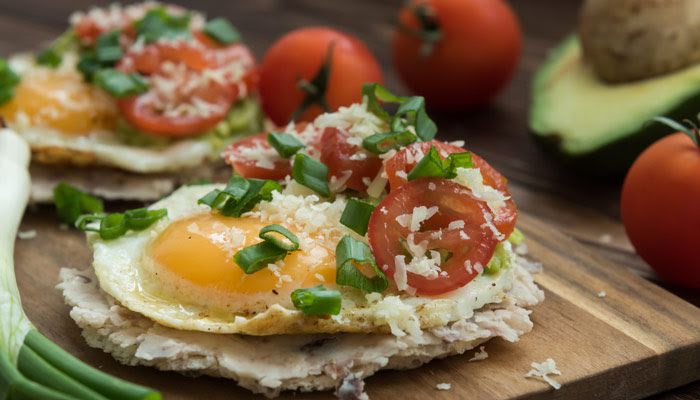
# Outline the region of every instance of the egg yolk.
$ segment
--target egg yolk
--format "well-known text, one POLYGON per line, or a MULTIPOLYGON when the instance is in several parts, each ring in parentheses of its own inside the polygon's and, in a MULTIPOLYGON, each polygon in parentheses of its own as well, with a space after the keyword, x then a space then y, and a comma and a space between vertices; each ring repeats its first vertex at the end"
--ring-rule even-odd
POLYGON ((0 114, 11 123, 20 124, 25 123, 33 127, 37 126, 51 128, 67 134, 85 134, 97 129, 110 129, 114 127, 117 115, 117 110, 113 100, 99 89, 85 82, 80 74, 76 71, 54 70, 43 68, 38 68, 24 74, 20 83, 14 88, 14 97, 0 108, 0 114))
POLYGON ((261 241, 258 236, 260 229, 269 224, 250 217, 236 218, 224 217, 217 214, 204 214, 174 222, 161 233, 151 245, 149 253, 157 269, 163 269, 197 286, 244 294, 253 294, 274 291, 290 291, 294 289, 335 282, 335 252, 322 243, 318 243, 310 252, 299 250, 286 255, 276 272, 268 267, 248 275, 233 261, 233 254, 244 247, 252 245, 261 241))

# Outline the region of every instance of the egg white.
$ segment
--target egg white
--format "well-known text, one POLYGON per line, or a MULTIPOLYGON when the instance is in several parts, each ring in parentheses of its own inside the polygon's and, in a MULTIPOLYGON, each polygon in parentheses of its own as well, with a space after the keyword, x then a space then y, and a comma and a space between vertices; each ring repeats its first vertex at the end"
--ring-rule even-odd
MULTIPOLYGON (((187 298, 187 289, 176 292, 160 286, 147 265, 149 244, 174 221, 211 211, 205 206, 197 205, 197 199, 221 185, 181 187, 168 197, 154 204, 151 208, 167 208, 169 217, 160 221, 148 230, 130 233, 116 240, 104 241, 94 234, 88 234, 94 257, 93 265, 102 289, 126 307, 166 326, 178 329, 223 333, 238 333, 254 335, 353 332, 391 332, 398 336, 420 333, 422 329, 446 325, 450 322, 471 317, 474 311, 488 304, 501 302, 513 283, 515 268, 508 268, 493 276, 480 275, 465 287, 438 297, 418 297, 389 290, 381 294, 375 293, 364 295, 354 288, 342 288, 343 302, 341 314, 326 318, 310 317, 295 309, 287 299, 275 302, 266 297, 265 309, 254 314, 222 312, 215 307, 217 295, 211 296, 211 304, 203 303, 201 298, 187 298)), ((294 201, 306 201, 323 208, 328 216, 323 229, 337 225, 337 238, 349 231, 338 222, 345 201, 341 198, 334 204, 313 201, 318 199, 284 193, 271 202, 262 202, 250 215, 258 215, 266 208, 279 212, 274 222, 292 222, 295 214, 300 217, 301 208, 287 204, 294 201), (290 210, 290 215, 284 216, 284 209, 290 210)), ((507 245, 508 253, 514 257, 512 250, 507 245)), ((236 268, 232 260, 231 267, 236 268)))

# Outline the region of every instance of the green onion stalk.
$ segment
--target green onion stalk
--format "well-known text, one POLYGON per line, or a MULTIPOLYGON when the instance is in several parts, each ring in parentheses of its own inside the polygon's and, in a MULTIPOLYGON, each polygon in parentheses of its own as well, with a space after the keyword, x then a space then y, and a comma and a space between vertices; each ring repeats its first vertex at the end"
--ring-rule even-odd
POLYGON ((30 154, 27 144, 12 130, 0 128, 0 205, 0 301, 0 399, 58 400, 83 399, 155 400, 162 398, 159 392, 124 381, 101 372, 81 362, 41 334, 31 323, 22 308, 14 271, 14 244, 20 222, 29 198, 30 180, 28 169, 30 154))

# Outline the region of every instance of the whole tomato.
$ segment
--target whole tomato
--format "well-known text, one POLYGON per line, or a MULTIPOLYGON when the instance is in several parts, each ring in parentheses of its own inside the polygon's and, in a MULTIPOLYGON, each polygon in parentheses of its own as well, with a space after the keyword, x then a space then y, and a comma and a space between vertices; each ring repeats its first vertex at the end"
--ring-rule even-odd
POLYGON ((345 106, 361 101, 361 91, 363 83, 372 82, 383 83, 383 75, 379 63, 366 46, 357 38, 330 28, 322 27, 309 27, 295 30, 282 37, 268 50, 261 64, 259 88, 263 109, 274 122, 279 125, 287 124, 293 116, 298 121, 310 121, 323 112, 336 110, 339 106, 345 106))
POLYGON ((448 111, 456 111, 488 102, 508 83, 516 67, 521 51, 521 33, 518 21, 510 6, 504 0, 413 0, 400 10, 398 27, 393 36, 393 63, 401 78, 408 87, 417 94, 424 96, 430 106, 448 111))
POLYGON ((700 251, 698 245, 698 234, 700 230, 700 180, 698 176, 700 169, 700 147, 688 136, 680 132, 657 141, 640 155, 628 173, 623 186, 621 202, 622 219, 627 233, 638 254, 657 271, 662 278, 681 286, 698 289, 700 285, 700 251))

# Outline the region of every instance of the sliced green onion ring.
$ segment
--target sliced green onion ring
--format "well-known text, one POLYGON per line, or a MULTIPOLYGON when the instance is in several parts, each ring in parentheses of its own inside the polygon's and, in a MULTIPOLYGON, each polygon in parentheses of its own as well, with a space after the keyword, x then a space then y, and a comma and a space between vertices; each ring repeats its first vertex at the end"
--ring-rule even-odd
POLYGON ((99 232, 99 227, 91 227, 90 224, 94 222, 102 221, 106 215, 104 214, 85 214, 80 216, 79 216, 74 225, 78 230, 83 231, 99 232))
POLYGON ((369 248, 366 244, 346 235, 339 242, 336 248, 336 283, 339 285, 350 286, 358 289, 364 292, 381 292, 387 289, 389 283, 387 278, 383 271, 378 267, 373 257, 369 248), (357 265, 370 265, 376 275, 371 278, 366 276, 358 269, 357 265))
POLYGON ((53 198, 56 208, 58 216, 61 222, 73 225, 82 214, 89 214, 102 213, 104 210, 104 206, 101 200, 82 191, 64 182, 61 182, 53 188, 53 198))
POLYGON ((299 240, 297 236, 286 228, 277 224, 272 224, 261 229, 259 233, 259 237, 264 240, 271 243, 280 248, 286 251, 294 251, 299 249, 299 240), (278 238, 277 235, 283 236, 286 240, 278 238))
POLYGON ((457 175, 457 168, 471 168, 473 165, 470 152, 454 153, 450 154, 447 158, 442 159, 437 149, 433 145, 428 152, 413 168, 409 173, 407 177, 408 181, 424 177, 431 177, 451 179, 457 175))
POLYGON ((231 178, 223 190, 215 189, 208 193, 198 200, 198 204, 205 204, 214 210, 218 210, 221 215, 228 216, 237 217, 250 210, 261 201, 267 201, 271 200, 273 191, 281 191, 282 187, 278 182, 270 180, 248 179, 236 176, 231 178))
POLYGON ((367 150, 375 154, 383 154, 393 149, 398 149, 412 143, 416 142, 417 138, 414 134, 407 130, 406 131, 375 134, 365 138, 362 143, 363 147, 367 150))
POLYGON ((114 213, 106 215, 101 221, 99 232, 101 239, 106 240, 110 240, 115 239, 124 235, 128 230, 128 228, 125 215, 121 213, 114 213))
POLYGON ((279 132, 271 132, 267 137, 268 142, 277 152, 281 157, 286 159, 289 158, 305 147, 298 139, 289 133, 279 132))
POLYGON ((295 307, 307 315, 336 315, 340 313, 342 300, 340 292, 335 290, 328 289, 321 285, 313 287, 294 290, 290 296, 295 307))
POLYGON ((300 184, 309 188, 324 197, 329 197, 331 193, 328 181, 328 168, 325 164, 302 153, 298 153, 295 157, 292 169, 292 178, 300 184))
POLYGON ((117 98, 121 98, 145 92, 148 88, 148 84, 142 76, 137 73, 133 73, 127 74, 112 68, 107 68, 97 71, 93 78, 95 84, 103 89, 111 95, 117 98))
POLYGON ((274 242, 264 241, 244 248, 238 251, 234 256, 235 263, 247 274, 251 274, 264 268, 269 264, 274 263, 286 257, 288 251, 282 248, 278 247, 274 242))
POLYGON ((368 228, 368 223, 375 206, 365 201, 354 198, 349 198, 340 219, 340 223, 351 229, 363 237, 366 233, 368 228))
POLYGON ((241 36, 237 29, 226 19, 221 17, 217 17, 209 21, 204 25, 203 32, 208 36, 220 44, 227 45, 241 40, 241 36))
POLYGON ((150 210, 146 208, 141 208, 125 211, 126 222, 128 229, 139 231, 147 228, 159 220, 167 216, 167 209, 160 209, 150 210))

